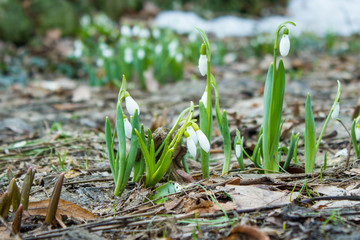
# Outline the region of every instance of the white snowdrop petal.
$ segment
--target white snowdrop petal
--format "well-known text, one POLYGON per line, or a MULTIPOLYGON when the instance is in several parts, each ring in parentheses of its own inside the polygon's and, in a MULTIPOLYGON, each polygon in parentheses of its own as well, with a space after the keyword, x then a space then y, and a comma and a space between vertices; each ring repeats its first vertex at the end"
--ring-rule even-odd
POLYGON ((204 76, 207 74, 207 56, 205 55, 200 55, 199 62, 199 63, 198 67, 201 75, 204 76))
POLYGON ((332 119, 334 119, 338 118, 340 110, 340 106, 338 102, 335 106, 331 116, 332 119))
POLYGON ((206 109, 207 107, 207 92, 205 91, 202 96, 201 99, 201 100, 203 103, 206 109))
POLYGON ((237 158, 239 158, 241 154, 241 145, 240 144, 236 144, 235 149, 235 154, 237 158))
POLYGON ((187 148, 190 154, 195 158, 196 156, 196 145, 191 137, 190 136, 186 138, 187 146, 187 148))
POLYGON ((360 141, 360 127, 356 126, 355 129, 356 140, 359 141, 360 141))
POLYGON ((208 139, 204 133, 200 130, 200 129, 196 131, 197 137, 198 137, 198 141, 200 146, 205 152, 209 152, 210 150, 210 144, 208 139))
POLYGON ((131 63, 133 60, 133 56, 132 49, 130 48, 126 48, 124 52, 124 61, 127 63, 131 63))
POLYGON ((284 57, 286 57, 288 55, 290 48, 290 43, 289 36, 286 34, 285 33, 282 37, 282 38, 280 42, 279 48, 280 54, 284 57))
POLYGON ((140 49, 137 51, 137 55, 139 59, 144 59, 145 55, 145 53, 144 49, 140 49))
POLYGON ((198 142, 197 134, 196 133, 192 127, 190 126, 191 127, 187 127, 186 131, 188 132, 191 138, 196 145, 198 142))
POLYGON ((125 99, 125 103, 127 111, 128 111, 131 116, 134 116, 136 110, 138 110, 138 114, 140 114, 140 110, 138 105, 134 99, 130 96, 127 96, 125 99))
POLYGON ((123 25, 121 28, 121 34, 126 37, 131 37, 131 28, 127 25, 123 25))
POLYGON ((127 118, 124 118, 124 124, 125 132, 125 136, 130 139, 132 134, 132 126, 130 122, 129 122, 127 118))

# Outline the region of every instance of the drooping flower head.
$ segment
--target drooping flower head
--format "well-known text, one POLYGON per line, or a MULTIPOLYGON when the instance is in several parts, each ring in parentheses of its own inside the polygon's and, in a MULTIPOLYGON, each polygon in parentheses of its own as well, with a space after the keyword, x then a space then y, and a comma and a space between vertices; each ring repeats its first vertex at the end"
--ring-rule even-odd
POLYGON ((331 118, 334 119, 338 118, 340 110, 340 106, 338 101, 335 106, 331 115, 331 118))
POLYGON ((280 41, 279 49, 281 56, 286 57, 288 55, 290 48, 290 42, 288 34, 289 32, 288 28, 284 27, 286 28, 284 29, 282 37, 280 41))
POLYGON ((208 153, 210 150, 210 144, 208 139, 205 134, 201 131, 199 127, 196 123, 192 123, 192 125, 194 129, 197 136, 200 147, 206 152, 208 153))
POLYGON ((125 114, 123 116, 124 123, 125 135, 125 136, 130 139, 132 134, 132 126, 128 119, 127 118, 125 114))
POLYGON ((207 62, 206 47, 204 43, 203 43, 201 47, 200 54, 199 63, 198 67, 201 75, 204 76, 207 74, 207 62))
POLYGON ((195 143, 188 132, 185 131, 184 133, 185 139, 186 137, 187 148, 190 154, 195 158, 196 156, 196 145, 195 143))
POLYGON ((236 142, 235 149, 235 154, 237 158, 239 158, 241 154, 241 143, 239 138, 236 142))
POLYGON ((139 115, 140 113, 139 105, 136 102, 130 95, 128 92, 125 92, 124 95, 125 99, 125 103, 127 111, 128 111, 131 116, 134 116, 136 109, 138 112, 139 115))

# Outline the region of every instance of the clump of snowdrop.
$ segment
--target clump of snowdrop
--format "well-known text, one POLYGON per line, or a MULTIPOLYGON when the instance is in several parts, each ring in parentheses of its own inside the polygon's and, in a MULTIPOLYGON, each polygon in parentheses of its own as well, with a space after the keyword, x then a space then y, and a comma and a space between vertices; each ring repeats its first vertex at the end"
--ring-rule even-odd
POLYGON ((74 42, 74 50, 68 56, 76 59, 84 64, 90 80, 90 85, 94 85, 104 84, 110 81, 117 81, 122 78, 120 74, 125 74, 132 79, 132 74, 136 74, 140 82, 140 88, 147 89, 144 73, 152 66, 155 79, 162 85, 170 81, 176 81, 182 78, 186 61, 195 62, 198 57, 198 44, 195 42, 196 36, 193 32, 188 40, 180 45, 179 38, 172 30, 163 30, 157 27, 150 28, 150 29, 138 24, 130 24, 126 23, 119 26, 104 14, 97 14, 93 17, 86 15, 82 17, 80 33, 81 39, 74 42), (98 71, 105 74, 95 74, 100 67, 105 71, 98 71))
POLYGON ((144 49, 140 48, 142 49, 138 49, 137 54, 138 59, 142 60, 142 58, 143 60, 145 56, 145 52, 144 49))
POLYGON ((132 49, 127 47, 126 49, 125 47, 124 54, 124 61, 129 64, 132 63, 133 59, 133 54, 132 49))
POLYGON ((122 36, 130 38, 132 36, 132 32, 130 27, 127 25, 122 25, 120 31, 122 36))

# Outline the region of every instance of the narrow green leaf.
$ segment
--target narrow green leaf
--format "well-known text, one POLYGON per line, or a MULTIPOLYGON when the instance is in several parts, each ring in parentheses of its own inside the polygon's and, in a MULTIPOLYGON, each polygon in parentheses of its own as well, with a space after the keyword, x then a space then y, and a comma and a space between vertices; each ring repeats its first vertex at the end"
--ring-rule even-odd
POLYGON ((194 27, 198 30, 202 37, 207 49, 207 56, 210 62, 211 58, 211 50, 209 41, 207 36, 205 32, 201 29, 197 27, 194 27))
POLYGON ((111 125, 108 117, 106 117, 105 126, 105 136, 106 144, 110 166, 114 181, 115 182, 117 178, 117 171, 115 168, 115 162, 114 155, 113 142, 112 140, 113 138, 111 130, 111 125))
POLYGON ((229 127, 227 117, 226 111, 224 109, 222 116, 222 124, 223 122, 222 129, 222 133, 224 144, 224 154, 225 159, 222 171, 222 174, 224 174, 228 172, 230 167, 231 157, 231 139, 229 127))
MULTIPOLYGON (((118 173, 117 179, 121 178, 124 174, 125 170, 126 150, 126 142, 124 124, 123 116, 123 112, 121 104, 121 101, 118 101, 117 105, 116 118, 116 129, 119 145, 118 149, 119 153, 119 160, 115 162, 115 169, 117 169, 118 173)), ((118 181, 119 180, 115 181, 118 182, 118 181)))
POLYGON ((294 132, 292 132, 292 133, 289 146, 289 150, 284 164, 283 167, 284 170, 287 170, 288 166, 289 167, 291 160, 293 157, 295 150, 295 146, 298 134, 295 137, 294 132))
POLYGON ((160 181, 168 170, 172 161, 172 156, 174 149, 172 148, 168 150, 165 155, 164 158, 163 162, 153 175, 151 178, 150 185, 151 186, 153 186, 160 181))
POLYGON ((315 144, 316 146, 316 132, 315 123, 313 115, 311 103, 310 94, 308 94, 305 107, 305 130, 304 134, 305 154, 305 173, 312 173, 313 171, 314 166, 315 162, 316 149, 315 144))
POLYGON ((360 116, 355 119, 354 119, 352 124, 351 131, 352 142, 356 157, 359 158, 360 156, 360 151, 359 147, 357 143, 356 134, 356 126, 358 119, 359 121, 360 116))
POLYGON ((265 84, 264 93, 264 108, 263 123, 262 127, 263 131, 262 139, 263 143, 262 142, 263 160, 264 168, 267 169, 272 169, 272 157, 270 151, 271 135, 270 130, 271 126, 270 123, 271 97, 272 93, 273 77, 273 65, 272 63, 269 67, 265 84))

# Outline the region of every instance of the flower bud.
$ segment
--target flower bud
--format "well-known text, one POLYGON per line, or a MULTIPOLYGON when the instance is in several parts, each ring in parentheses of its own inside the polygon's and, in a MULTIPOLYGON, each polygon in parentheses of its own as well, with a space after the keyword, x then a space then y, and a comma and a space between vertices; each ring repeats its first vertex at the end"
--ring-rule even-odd
POLYGON ((202 96, 200 100, 202 101, 206 109, 207 107, 207 92, 206 89, 202 96))
POLYGON ((236 142, 235 151, 235 155, 238 159, 240 157, 241 153, 241 144, 239 140, 236 142))
POLYGON ((207 74, 207 62, 206 47, 204 43, 203 43, 201 47, 199 62, 199 63, 198 67, 201 75, 204 76, 207 74))
POLYGON ((331 115, 331 118, 334 119, 338 118, 340 110, 340 107, 339 102, 337 103, 336 104, 331 115))
POLYGON ((358 141, 360 141, 360 125, 357 123, 355 127, 355 132, 357 142, 358 141))
POLYGON ((188 136, 186 138, 187 148, 190 154, 195 158, 196 156, 196 145, 192 138, 191 138, 189 134, 187 134, 188 136))
POLYGON ((198 143, 198 139, 196 134, 192 126, 188 126, 186 130, 187 132, 190 136, 196 145, 198 143))
POLYGON ((285 27, 282 38, 280 41, 279 49, 281 56, 286 57, 288 55, 290 48, 290 42, 288 34, 288 29, 286 28, 285 27))
POLYGON ((131 124, 125 115, 123 115, 124 122, 125 136, 130 139, 132 134, 132 126, 131 124))
POLYGON ((125 102, 126 108, 130 115, 133 116, 134 116, 136 109, 138 112, 138 114, 140 114, 140 110, 138 105, 134 99, 128 94, 130 93, 125 93, 125 102))

